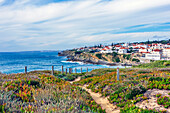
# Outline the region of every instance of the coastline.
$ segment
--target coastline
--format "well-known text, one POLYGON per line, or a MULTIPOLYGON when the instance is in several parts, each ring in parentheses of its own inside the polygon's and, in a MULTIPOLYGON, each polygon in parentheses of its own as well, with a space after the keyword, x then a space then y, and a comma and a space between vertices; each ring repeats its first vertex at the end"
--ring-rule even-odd
POLYGON ((73 59, 69 59, 66 61, 73 62, 80 63, 80 62, 84 64, 89 64, 98 65, 102 65, 115 66, 132 66, 132 64, 120 63, 112 63, 104 61, 95 62, 88 60, 83 60, 73 59))
POLYGON ((59 56, 66 56, 68 58, 67 61, 74 62, 81 62, 87 64, 92 64, 101 65, 116 66, 134 66, 132 64, 124 63, 118 63, 114 62, 112 63, 107 61, 99 60, 101 59, 96 59, 92 57, 88 56, 87 58, 80 58, 79 56, 75 55, 68 51, 61 51, 63 52, 59 52, 58 55, 59 56))

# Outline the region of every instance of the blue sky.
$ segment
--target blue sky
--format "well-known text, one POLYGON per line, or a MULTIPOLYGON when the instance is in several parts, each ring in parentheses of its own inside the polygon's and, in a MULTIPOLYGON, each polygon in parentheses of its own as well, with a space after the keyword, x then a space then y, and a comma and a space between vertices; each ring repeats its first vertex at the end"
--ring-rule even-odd
POLYGON ((101 43, 106 44, 114 42, 127 42, 151 40, 164 39, 170 39, 170 0, 0 0, 0 51, 18 51, 41 50, 55 50, 68 49, 88 45, 100 44, 101 43))

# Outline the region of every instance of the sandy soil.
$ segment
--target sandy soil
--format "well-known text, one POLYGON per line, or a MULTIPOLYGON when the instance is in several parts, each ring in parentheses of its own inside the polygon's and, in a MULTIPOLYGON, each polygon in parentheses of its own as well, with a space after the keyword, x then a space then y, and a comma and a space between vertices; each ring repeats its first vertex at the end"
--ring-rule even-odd
POLYGON ((70 81, 71 84, 73 84, 73 83, 81 80, 81 77, 76 78, 74 81, 70 81))

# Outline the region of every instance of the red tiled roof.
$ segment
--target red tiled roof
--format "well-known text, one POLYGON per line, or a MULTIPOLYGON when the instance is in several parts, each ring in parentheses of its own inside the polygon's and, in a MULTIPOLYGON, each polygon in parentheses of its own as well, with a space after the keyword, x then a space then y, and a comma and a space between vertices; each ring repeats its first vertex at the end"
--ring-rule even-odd
POLYGON ((156 45, 157 46, 159 44, 152 44, 155 46, 156 45))
POLYGON ((143 53, 151 53, 149 52, 140 52, 143 53))
POLYGON ((162 50, 156 49, 152 51, 158 52, 162 50))
POLYGON ((122 47, 119 49, 130 49, 128 48, 122 47))
POLYGON ((121 45, 117 45, 114 47, 121 47, 121 45))
POLYGON ((104 48, 109 49, 111 49, 107 46, 104 48))
POLYGON ((134 49, 139 49, 139 47, 135 47, 134 49))
POLYGON ((140 47, 140 49, 146 49, 144 47, 140 47))

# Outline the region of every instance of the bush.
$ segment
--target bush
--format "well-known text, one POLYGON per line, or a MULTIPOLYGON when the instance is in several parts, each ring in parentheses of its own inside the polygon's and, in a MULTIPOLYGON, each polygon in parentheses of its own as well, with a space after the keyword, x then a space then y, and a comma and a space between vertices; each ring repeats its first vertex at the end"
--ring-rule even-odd
POLYGON ((126 108, 120 109, 120 113, 160 113, 155 110, 141 109, 140 108, 135 106, 135 105, 131 106, 130 107, 128 106, 124 107, 126 108))
POLYGON ((115 52, 112 53, 113 57, 116 57, 118 54, 115 52))
POLYGON ((80 54, 84 51, 76 51, 75 54, 80 54))
POLYGON ((151 72, 149 71, 141 70, 137 72, 140 74, 149 73, 151 72))
POLYGON ((125 99, 133 99, 134 96, 135 98, 135 96, 140 94, 146 92, 146 90, 143 86, 139 85, 140 86, 135 87, 137 86, 133 87, 132 86, 132 90, 131 88, 129 93, 125 95, 125 99))
POLYGON ((102 54, 96 54, 96 58, 97 57, 100 59, 102 59, 102 54))
POLYGON ((150 76, 149 81, 155 81, 153 80, 157 81, 161 81, 165 78, 161 77, 151 77, 150 76))
POLYGON ((120 59, 118 58, 115 59, 116 62, 120 62, 120 59))
POLYGON ((162 96, 164 97, 160 97, 157 99, 157 103, 160 105, 162 105, 166 108, 170 107, 170 98, 166 96, 162 96))
POLYGON ((68 75, 64 77, 64 80, 68 81, 72 81, 76 78, 75 77, 71 75, 68 75))
POLYGON ((133 58, 132 61, 139 62, 141 61, 138 59, 133 58))

